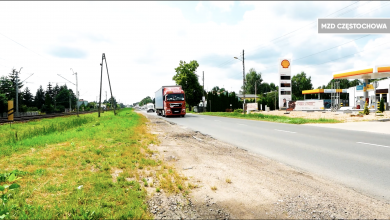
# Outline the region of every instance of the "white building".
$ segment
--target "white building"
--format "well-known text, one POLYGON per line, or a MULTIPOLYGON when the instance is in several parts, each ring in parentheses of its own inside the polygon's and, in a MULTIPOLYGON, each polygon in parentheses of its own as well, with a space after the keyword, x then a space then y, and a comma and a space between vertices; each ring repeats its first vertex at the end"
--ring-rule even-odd
MULTIPOLYGON (((390 97, 389 93, 390 89, 390 79, 386 79, 386 80, 377 81, 377 88, 375 88, 367 89, 368 93, 369 101, 369 108, 373 108, 375 107, 375 103, 379 101, 380 101, 382 97, 387 104, 388 107, 390 102, 390 97)), ((349 106, 353 107, 357 107, 359 104, 361 109, 362 107, 363 109, 365 101, 364 98, 363 85, 359 85, 359 86, 349 88, 348 90, 349 96, 349 102, 350 102, 349 106)), ((373 85, 373 83, 370 84, 373 85)))

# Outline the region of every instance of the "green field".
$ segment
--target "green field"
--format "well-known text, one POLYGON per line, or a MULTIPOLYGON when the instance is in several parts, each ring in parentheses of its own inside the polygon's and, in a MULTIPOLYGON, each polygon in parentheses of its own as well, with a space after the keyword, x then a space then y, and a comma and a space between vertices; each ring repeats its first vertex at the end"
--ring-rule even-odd
POLYGON ((157 138, 149 132, 145 124, 146 118, 137 114, 131 109, 122 109, 115 117, 112 111, 103 113, 99 119, 95 113, 77 116, 72 116, 49 119, 4 125, 0 126, 0 219, 42 219, 65 218, 97 219, 106 218, 115 219, 122 218, 153 218, 147 209, 146 201, 150 192, 162 190, 166 192, 187 192, 186 181, 177 173, 173 167, 169 167, 156 157, 151 156, 154 152, 147 147, 151 144, 158 144, 157 138), (149 177, 155 177, 152 183, 145 180, 149 177), (14 172, 14 178, 10 178, 14 172))
POLYGON ((269 115, 258 113, 245 114, 245 115, 241 113, 227 112, 209 112, 205 113, 201 113, 201 114, 214 116, 226 117, 237 118, 241 118, 255 120, 267 121, 274 122, 283 123, 296 124, 317 123, 340 123, 342 122, 337 120, 331 119, 325 119, 323 118, 315 119, 293 118, 285 116, 269 115))

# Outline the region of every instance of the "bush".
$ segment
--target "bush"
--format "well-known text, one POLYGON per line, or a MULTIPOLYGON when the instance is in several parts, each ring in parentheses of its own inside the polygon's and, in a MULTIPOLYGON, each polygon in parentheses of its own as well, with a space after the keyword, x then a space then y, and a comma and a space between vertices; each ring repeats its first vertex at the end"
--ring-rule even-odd
POLYGON ((369 113, 368 104, 368 102, 365 102, 363 114, 364 112, 365 115, 369 115, 370 111, 369 113))
POLYGON ((243 113, 243 109, 236 109, 235 108, 234 113, 243 113))
POLYGON ((379 109, 379 110, 381 113, 385 111, 384 106, 384 99, 382 98, 380 102, 379 109))
POLYGON ((27 111, 38 111, 38 108, 36 107, 29 107, 28 106, 27 111))
POLYGON ((65 112, 65 107, 62 105, 58 105, 55 110, 56 114, 57 113, 65 112))

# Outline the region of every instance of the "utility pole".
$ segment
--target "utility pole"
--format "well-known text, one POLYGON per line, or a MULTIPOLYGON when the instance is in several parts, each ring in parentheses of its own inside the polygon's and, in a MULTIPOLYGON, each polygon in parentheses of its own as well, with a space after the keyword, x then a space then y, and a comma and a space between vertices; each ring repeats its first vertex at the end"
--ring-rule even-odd
POLYGON ((73 73, 74 76, 75 74, 76 78, 76 95, 77 99, 76 103, 77 109, 77 117, 79 117, 79 108, 78 103, 79 99, 78 84, 77 72, 75 73, 72 68, 71 69, 73 73))
POLYGON ((246 105, 245 94, 245 73, 244 58, 244 49, 243 51, 243 61, 242 59, 243 65, 243 91, 244 105, 244 110, 243 108, 244 112, 244 116, 246 114, 246 110, 245 106, 246 107, 245 103, 246 105))
POLYGON ((109 83, 110 90, 111 96, 111 98, 112 102, 111 100, 113 107, 114 105, 114 115, 116 115, 116 103, 114 103, 113 95, 112 94, 112 90, 110 82, 109 74, 108 69, 107 61, 104 53, 103 52, 104 59, 105 61, 107 74, 109 83))
POLYGON ((204 70, 203 73, 203 95, 202 99, 203 103, 203 113, 205 110, 205 100, 204 96, 205 98, 204 93, 204 70))
MULTIPOLYGON (((99 116, 97 117, 100 117, 101 102, 101 98, 102 82, 102 78, 103 64, 103 60, 105 61, 107 74, 109 83, 110 90, 111 96, 111 103, 114 107, 114 115, 116 115, 116 105, 115 107, 112 93, 112 89, 111 87, 109 75, 107 62, 104 52, 102 55, 102 63, 100 64, 101 66, 101 77, 100 90, 99 107, 99 116)), ((106 101, 107 99, 107 91, 106 93, 106 101)))
POLYGON ((107 91, 105 91, 106 95, 106 100, 108 103, 107 95, 107 91))
POLYGON ((24 67, 21 67, 19 72, 16 71, 16 104, 15 102, 16 106, 15 105, 16 109, 16 115, 14 116, 18 117, 19 115, 18 100, 18 74, 22 71, 20 70, 24 67))
POLYGON ((256 96, 257 92, 257 82, 255 80, 255 103, 257 103, 256 100, 257 94, 256 96))
POLYGON ((69 96, 69 112, 71 112, 71 99, 70 90, 68 90, 69 96))
POLYGON ((102 76, 103 66, 103 62, 104 56, 102 56, 102 62, 100 63, 101 67, 101 75, 100 88, 99 103, 98 117, 100 117, 101 107, 101 101, 102 85, 102 76))

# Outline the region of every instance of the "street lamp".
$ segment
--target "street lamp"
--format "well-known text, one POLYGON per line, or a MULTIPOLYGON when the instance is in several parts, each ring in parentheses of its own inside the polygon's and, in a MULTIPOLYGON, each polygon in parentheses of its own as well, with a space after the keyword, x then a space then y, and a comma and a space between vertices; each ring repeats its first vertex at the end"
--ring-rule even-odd
POLYGON ((75 74, 76 78, 76 93, 77 99, 76 103, 77 109, 77 117, 79 117, 79 108, 78 104, 79 98, 78 85, 77 72, 75 73, 72 68, 70 68, 72 71, 74 76, 75 74))
POLYGON ((240 60, 241 61, 242 61, 243 65, 243 94, 244 102, 243 106, 244 104, 243 108, 244 116, 246 113, 245 109, 246 110, 245 106, 246 108, 245 103, 246 105, 245 100, 245 73, 244 58, 244 51, 243 49, 242 60, 240 59, 236 57, 233 58, 240 60))

